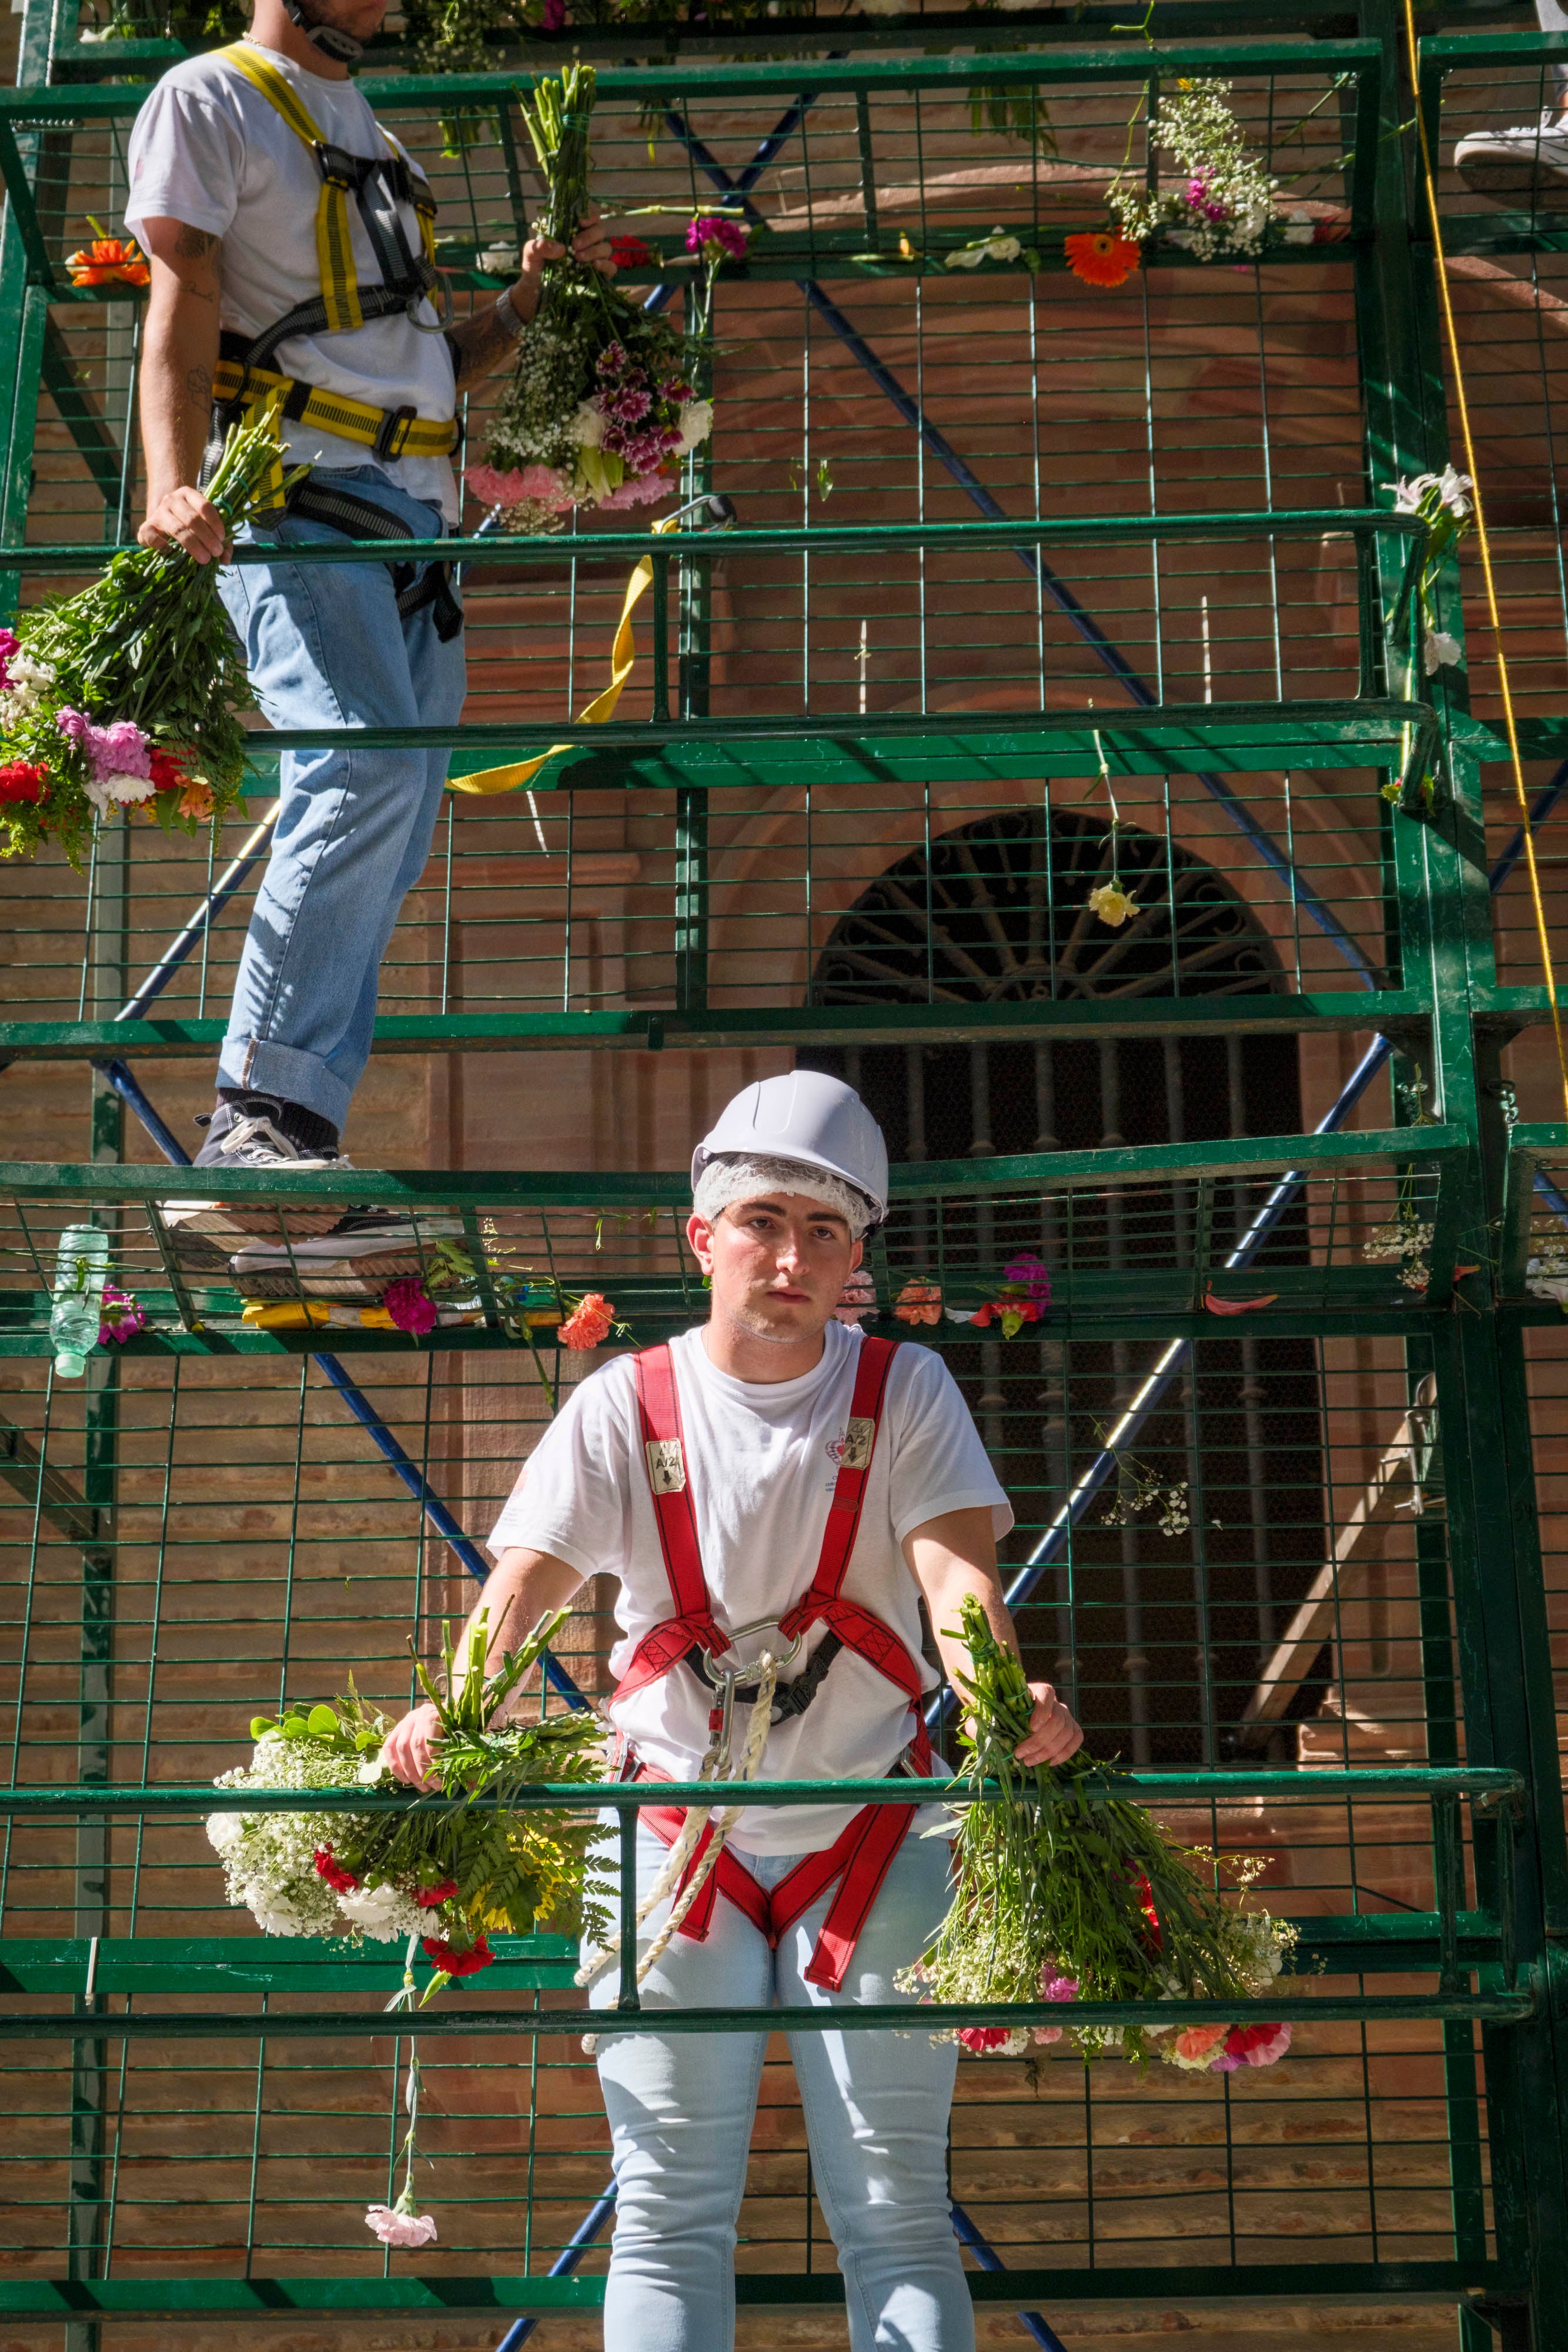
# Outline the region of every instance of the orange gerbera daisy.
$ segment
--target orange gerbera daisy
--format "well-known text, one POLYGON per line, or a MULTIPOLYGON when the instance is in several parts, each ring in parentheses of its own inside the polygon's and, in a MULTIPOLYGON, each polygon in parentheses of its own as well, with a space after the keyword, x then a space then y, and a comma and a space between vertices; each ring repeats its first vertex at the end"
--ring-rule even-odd
POLYGON ((1087 283, 1104 288, 1119 288, 1141 265, 1141 245, 1113 230, 1071 234, 1064 239, 1064 251, 1070 271, 1087 283))
POLYGON ((89 215, 89 226, 98 233, 89 247, 77 251, 66 258, 73 287, 89 287, 116 282, 141 288, 150 284, 150 267, 135 241, 103 236, 99 222, 89 215))

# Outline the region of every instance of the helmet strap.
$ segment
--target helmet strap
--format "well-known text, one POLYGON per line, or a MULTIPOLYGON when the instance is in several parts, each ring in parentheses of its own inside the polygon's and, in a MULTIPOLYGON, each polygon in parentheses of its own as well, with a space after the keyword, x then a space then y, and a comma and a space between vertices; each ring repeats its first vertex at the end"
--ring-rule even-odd
POLYGON ((350 65, 359 61, 363 56, 363 44, 353 37, 334 27, 313 21, 307 12, 306 0, 284 0, 286 12, 293 24, 321 53, 338 62, 350 65))

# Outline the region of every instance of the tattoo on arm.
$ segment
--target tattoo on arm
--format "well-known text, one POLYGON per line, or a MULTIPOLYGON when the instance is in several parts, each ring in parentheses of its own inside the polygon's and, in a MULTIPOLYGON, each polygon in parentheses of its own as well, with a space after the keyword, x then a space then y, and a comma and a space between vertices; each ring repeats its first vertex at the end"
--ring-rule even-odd
POLYGON ((453 348, 456 383, 463 385, 488 373, 515 352, 516 344, 496 317, 493 306, 487 306, 449 331, 449 341, 453 348))
POLYGON ((182 225, 174 244, 174 252, 179 257, 186 259, 201 259, 221 240, 214 236, 188 226, 182 225))
POLYGON ((190 406, 204 415, 211 409, 214 394, 214 379, 209 372, 199 366, 193 366, 185 373, 184 387, 190 406))

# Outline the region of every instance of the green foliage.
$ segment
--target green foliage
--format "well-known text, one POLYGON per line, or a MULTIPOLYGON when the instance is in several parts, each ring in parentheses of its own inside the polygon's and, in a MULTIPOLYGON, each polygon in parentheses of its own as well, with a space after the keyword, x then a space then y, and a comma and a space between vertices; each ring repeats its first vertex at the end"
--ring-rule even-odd
MULTIPOLYGON (((977 1789, 990 1781, 1004 1791, 1004 1801, 971 1803, 960 1814, 955 1902, 910 1981, 939 2000, 1038 2002, 1054 1980, 1071 1979, 1083 2000, 1249 1999, 1269 1970, 1259 1929, 1280 1940, 1270 1923, 1243 1916, 1228 1906, 1214 1882, 1215 1857, 1175 1844, 1137 1802, 1105 1790, 1107 1769, 1082 1751, 1063 1765, 1019 1768, 1014 1751, 1029 1732, 1033 1701, 1019 1658, 997 1641, 977 1601, 966 1597, 956 1633, 970 1653, 971 1674, 960 1681, 972 1713, 960 1736, 967 1755, 962 1777, 977 1789)), ((1114 2046, 1138 2061, 1156 2054, 1155 2032, 1131 2026, 1118 2032, 1080 2029, 1074 2038, 1086 2055, 1114 2046)))
MULTIPOLYGON (((247 738, 236 713, 255 706, 243 654, 218 594, 215 564, 197 564, 182 551, 137 547, 113 555, 100 579, 71 597, 51 601, 21 614, 16 627, 25 658, 37 671, 37 683, 2 697, 0 759, 43 767, 47 778, 42 800, 0 806, 10 855, 31 855, 46 839, 57 840, 78 866, 99 820, 89 791, 91 765, 83 749, 62 734, 56 719, 63 709, 82 712, 95 726, 131 720, 159 749, 179 758, 204 814, 218 822, 244 786, 247 738)), ((233 428, 206 495, 232 526, 238 526, 264 502, 281 454, 275 426, 265 420, 233 428)), ((159 791, 143 803, 165 826, 193 834, 200 820, 188 793, 159 791)))

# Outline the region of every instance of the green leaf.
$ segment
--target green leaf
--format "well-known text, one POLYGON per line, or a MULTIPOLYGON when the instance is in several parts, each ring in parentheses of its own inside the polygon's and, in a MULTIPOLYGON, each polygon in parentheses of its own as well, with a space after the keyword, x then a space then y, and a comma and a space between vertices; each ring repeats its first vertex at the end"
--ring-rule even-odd
POLYGON ((259 1717, 252 1718, 250 1726, 250 1737, 257 1741, 267 1734, 275 1730, 278 1727, 274 1719, 259 1717))
POLYGON ((340 1728, 336 1711, 329 1705, 321 1702, 312 1708, 307 1719, 307 1727, 310 1737, 331 1741, 337 1737, 340 1728))

